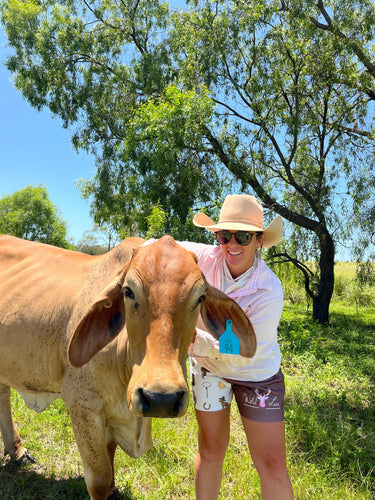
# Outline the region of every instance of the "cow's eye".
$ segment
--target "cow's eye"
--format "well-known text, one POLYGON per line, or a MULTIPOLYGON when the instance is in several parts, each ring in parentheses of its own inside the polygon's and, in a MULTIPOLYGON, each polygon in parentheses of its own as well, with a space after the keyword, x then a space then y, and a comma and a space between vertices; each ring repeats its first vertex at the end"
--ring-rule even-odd
POLYGON ((125 297, 129 298, 133 300, 135 299, 135 297, 134 293, 131 289, 130 287, 126 286, 124 290, 124 293, 125 297))
POLYGON ((195 305, 193 309, 193 310, 197 308, 201 302, 205 299, 206 296, 203 294, 204 295, 200 296, 195 305))

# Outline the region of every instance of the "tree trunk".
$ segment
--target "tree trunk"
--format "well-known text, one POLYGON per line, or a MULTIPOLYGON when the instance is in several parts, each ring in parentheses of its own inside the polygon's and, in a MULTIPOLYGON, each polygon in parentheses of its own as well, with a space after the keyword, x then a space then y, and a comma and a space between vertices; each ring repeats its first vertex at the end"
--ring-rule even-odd
POLYGON ((313 298, 313 319, 320 324, 327 323, 329 320, 329 309, 330 303, 334 289, 334 244, 329 232, 324 232, 320 237, 320 245, 321 257, 319 262, 320 272, 320 283, 317 292, 313 298))
POLYGON ((313 320, 318 322, 319 324, 323 324, 329 322, 329 308, 332 295, 333 291, 333 283, 329 292, 326 285, 324 290, 318 292, 313 298, 313 320))

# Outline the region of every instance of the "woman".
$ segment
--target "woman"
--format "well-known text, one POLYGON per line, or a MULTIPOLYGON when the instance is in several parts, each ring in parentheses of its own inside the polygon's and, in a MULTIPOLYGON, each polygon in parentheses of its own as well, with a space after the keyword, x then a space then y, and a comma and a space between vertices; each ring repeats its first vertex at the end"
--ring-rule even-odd
POLYGON ((263 210, 259 201, 251 195, 228 195, 221 209, 219 222, 215 224, 207 215, 200 213, 195 216, 193 221, 195 225, 214 232, 219 246, 215 246, 186 242, 181 245, 197 254, 199 265, 210 284, 220 289, 239 303, 251 321, 257 337, 257 350, 253 358, 246 358, 239 355, 220 352, 219 342, 202 329, 197 328, 197 335, 189 351, 191 363, 193 398, 199 430, 195 470, 196 499, 201 500, 217 499, 220 490, 223 460, 228 446, 230 430, 230 404, 234 394, 238 406, 252 459, 260 477, 263 500, 284 500, 293 498, 292 489, 286 466, 286 458, 284 424, 284 378, 280 368, 281 355, 277 341, 277 329, 283 306, 283 294, 279 280, 261 258, 259 251, 262 247, 271 247, 281 239, 283 226, 281 217, 277 216, 267 228, 263 228, 263 210))

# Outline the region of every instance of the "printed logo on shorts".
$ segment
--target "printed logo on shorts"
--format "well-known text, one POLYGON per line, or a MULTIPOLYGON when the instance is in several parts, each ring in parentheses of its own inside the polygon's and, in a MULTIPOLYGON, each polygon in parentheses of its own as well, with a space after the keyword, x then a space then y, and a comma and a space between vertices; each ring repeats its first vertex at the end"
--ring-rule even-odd
POLYGON ((255 397, 247 394, 243 394, 243 404, 250 407, 255 408, 264 408, 268 410, 275 410, 280 408, 280 403, 276 395, 271 395, 271 389, 265 390, 259 389, 255 389, 255 397))

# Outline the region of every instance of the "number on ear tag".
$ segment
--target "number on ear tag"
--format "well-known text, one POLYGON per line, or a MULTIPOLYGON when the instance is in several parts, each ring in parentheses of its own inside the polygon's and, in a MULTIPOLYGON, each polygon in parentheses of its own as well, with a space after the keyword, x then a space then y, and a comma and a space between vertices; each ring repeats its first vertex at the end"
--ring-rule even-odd
POLYGON ((235 334, 232 329, 232 320, 226 320, 226 328, 222 335, 219 338, 219 352, 227 354, 234 354, 239 355, 240 351, 240 342, 238 338, 235 334))

